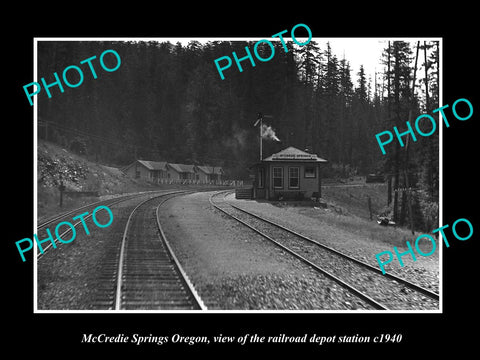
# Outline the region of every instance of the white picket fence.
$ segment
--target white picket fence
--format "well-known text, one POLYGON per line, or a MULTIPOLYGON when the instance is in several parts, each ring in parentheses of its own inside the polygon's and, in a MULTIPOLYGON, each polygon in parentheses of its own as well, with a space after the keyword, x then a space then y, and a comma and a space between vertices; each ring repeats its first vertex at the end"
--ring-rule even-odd
POLYGON ((226 186, 239 187, 243 186, 243 180, 223 180, 209 181, 205 180, 183 179, 163 179, 159 178, 154 180, 149 181, 158 184, 169 184, 192 185, 209 185, 226 186))

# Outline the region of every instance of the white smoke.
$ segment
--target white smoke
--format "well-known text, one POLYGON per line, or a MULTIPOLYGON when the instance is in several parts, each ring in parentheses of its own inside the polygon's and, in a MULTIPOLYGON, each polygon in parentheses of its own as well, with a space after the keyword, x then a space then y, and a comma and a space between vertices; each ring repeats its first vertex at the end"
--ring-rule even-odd
POLYGON ((264 124, 262 124, 261 135, 263 139, 268 139, 278 141, 280 142, 280 140, 276 135, 274 129, 270 126, 268 126, 264 124))

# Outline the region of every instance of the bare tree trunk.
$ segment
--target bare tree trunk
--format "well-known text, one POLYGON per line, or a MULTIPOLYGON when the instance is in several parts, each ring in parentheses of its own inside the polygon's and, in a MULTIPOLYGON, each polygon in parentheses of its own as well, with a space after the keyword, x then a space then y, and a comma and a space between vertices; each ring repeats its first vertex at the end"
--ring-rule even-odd
MULTIPOLYGON (((429 141, 428 148, 427 171, 427 189, 431 202, 434 198, 433 172, 434 174, 433 167, 433 163, 429 160, 434 158, 434 153, 433 143, 429 141)), ((430 103, 428 77, 428 68, 427 49, 427 45, 425 40, 424 43, 424 50, 425 72, 425 85, 426 107, 427 114, 430 110, 430 103)))
MULTIPOLYGON (((414 233, 414 229, 413 212, 411 200, 411 191, 409 181, 408 171, 409 153, 409 141, 410 137, 407 135, 405 151, 404 176, 405 187, 407 192, 407 201, 409 212, 410 228, 413 235, 414 233)), ((412 114, 413 102, 415 98, 415 86, 417 66, 418 60, 420 41, 418 41, 417 44, 416 54, 412 84, 412 88, 411 97, 409 100, 410 106, 408 120, 409 124, 411 122, 412 114)))
MULTIPOLYGON (((399 66, 398 43, 394 41, 394 56, 395 60, 394 73, 394 89, 395 111, 395 124, 398 128, 400 124, 400 81, 399 66)), ((394 166, 394 170, 395 188, 397 190, 394 194, 393 213, 393 217, 395 222, 397 222, 399 218, 398 215, 398 194, 400 175, 399 167, 400 163, 400 145, 398 141, 395 144, 394 166)))
MULTIPOLYGON (((390 73, 391 69, 390 68, 391 56, 390 51, 391 53, 391 48, 390 41, 388 41, 387 62, 387 115, 388 119, 391 119, 391 90, 390 73)), ((392 203, 391 202, 391 193, 392 189, 390 185, 388 200, 388 204, 392 203)), ((394 184, 393 188, 394 194, 397 187, 397 183, 394 183, 394 184)), ((396 215, 395 202, 394 204, 394 220, 396 215)), ((389 180, 391 185, 392 178, 391 174, 389 180)))
POLYGON ((425 69, 425 87, 426 105, 426 111, 428 114, 429 110, 429 101, 428 82, 428 68, 427 63, 428 65, 427 52, 427 48, 426 41, 424 41, 424 51, 425 69))

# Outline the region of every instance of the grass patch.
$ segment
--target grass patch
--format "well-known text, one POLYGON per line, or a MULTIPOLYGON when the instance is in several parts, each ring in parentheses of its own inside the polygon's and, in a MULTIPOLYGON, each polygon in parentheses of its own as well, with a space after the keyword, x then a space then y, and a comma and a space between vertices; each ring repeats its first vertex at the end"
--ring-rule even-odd
POLYGON ((372 219, 376 219, 376 216, 382 215, 387 206, 387 184, 354 184, 356 185, 335 186, 335 185, 322 187, 322 196, 327 202, 329 206, 339 207, 343 209, 345 214, 351 214, 366 219, 370 219, 370 212, 368 204, 368 200, 370 197, 372 213, 372 219))
POLYGON ((319 208, 305 208, 299 211, 300 214, 319 220, 322 223, 329 229, 329 235, 335 235, 339 237, 350 236, 361 240, 378 244, 387 244, 393 246, 404 247, 407 240, 413 241, 420 233, 412 234, 410 230, 403 228, 390 226, 388 227, 378 225, 376 221, 371 221, 351 214, 345 215, 341 215, 330 207, 325 209, 319 208), (335 232, 338 234, 331 233, 335 232))

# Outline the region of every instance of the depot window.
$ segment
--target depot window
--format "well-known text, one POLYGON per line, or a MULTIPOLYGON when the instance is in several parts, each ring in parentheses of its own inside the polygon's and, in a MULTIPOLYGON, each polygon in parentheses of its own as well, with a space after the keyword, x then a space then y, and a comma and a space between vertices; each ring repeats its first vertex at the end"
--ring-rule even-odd
POLYGON ((305 178, 315 178, 316 176, 316 168, 313 166, 306 166, 305 169, 305 175, 304 173, 305 178))
POLYGON ((281 167, 273 167, 273 187, 277 189, 279 188, 283 188, 283 168, 281 167))
POLYGON ((299 167, 290 167, 289 170, 289 188, 299 189, 299 176, 300 172, 299 167))

